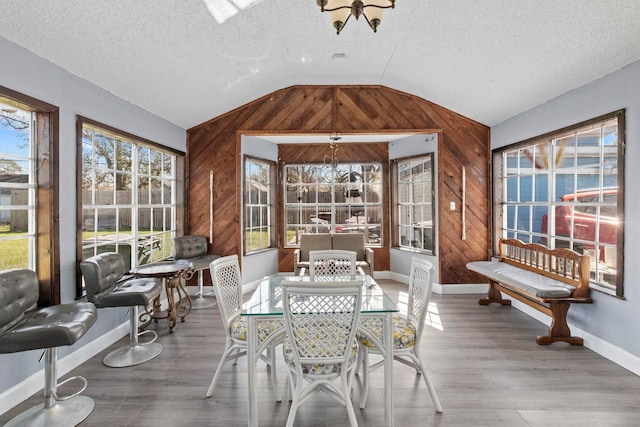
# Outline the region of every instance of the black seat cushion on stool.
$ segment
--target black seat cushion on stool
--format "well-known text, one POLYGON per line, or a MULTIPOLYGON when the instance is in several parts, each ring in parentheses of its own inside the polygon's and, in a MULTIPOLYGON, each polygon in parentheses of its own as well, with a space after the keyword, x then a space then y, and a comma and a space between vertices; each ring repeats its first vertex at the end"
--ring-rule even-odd
POLYGON ((181 236, 174 238, 174 259, 189 259, 201 256, 207 253, 208 246, 207 239, 203 236, 194 235, 192 236, 181 236))
POLYGON ((207 254, 208 245, 206 237, 197 235, 190 235, 186 236, 181 236, 174 238, 174 259, 178 260, 182 259, 189 260, 193 265, 193 270, 195 271, 207 269, 212 261, 220 257, 219 255, 207 254))
POLYGON ((0 271, 0 353, 9 353, 71 345, 81 338, 97 319, 97 312, 95 306, 88 302, 77 302, 53 306, 30 311, 37 301, 39 293, 39 287, 36 273, 30 270, 21 270, 0 271))
POLYGON ((85 282, 88 299, 98 307, 145 306, 160 295, 161 288, 157 279, 149 278, 125 279, 125 265, 122 256, 117 253, 102 253, 81 262, 80 266, 85 282))
POLYGON ((36 311, 30 316, 28 315, 12 329, 0 335, 0 353, 7 353, 18 352, 36 349, 48 348, 71 345, 81 338, 95 322, 97 318, 96 307, 90 302, 76 302, 74 303, 64 304, 43 308, 36 311))
POLYGON ((10 329, 23 320, 25 312, 30 309, 35 308, 39 297, 39 289, 37 277, 34 271, 20 269, 15 270, 8 270, 0 273, 0 334, 10 329))

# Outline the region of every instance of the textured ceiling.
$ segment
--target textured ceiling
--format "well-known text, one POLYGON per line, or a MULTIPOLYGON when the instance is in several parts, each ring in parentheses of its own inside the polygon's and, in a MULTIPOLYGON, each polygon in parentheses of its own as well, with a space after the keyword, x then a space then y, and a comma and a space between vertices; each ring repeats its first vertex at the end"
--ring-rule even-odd
POLYGON ((397 0, 395 9, 385 11, 378 33, 374 34, 363 21, 350 20, 340 36, 335 35, 327 13, 321 14, 314 0, 2 0, 0 7, 0 35, 108 91, 183 128, 189 128, 278 89, 299 84, 378 84, 409 92, 490 126, 640 59, 640 0, 529 0, 397 0))

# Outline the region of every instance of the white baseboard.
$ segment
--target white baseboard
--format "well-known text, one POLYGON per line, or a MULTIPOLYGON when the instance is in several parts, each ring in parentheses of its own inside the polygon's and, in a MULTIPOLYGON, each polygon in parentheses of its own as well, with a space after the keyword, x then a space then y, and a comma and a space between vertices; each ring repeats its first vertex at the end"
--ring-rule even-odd
POLYGON ((376 272, 374 275, 374 279, 378 278, 383 279, 388 279, 403 283, 408 285, 409 283, 409 276, 407 275, 397 273, 393 272, 386 271, 384 272, 376 272))
MULTIPOLYGON (((583 338, 585 347, 639 376, 640 376, 640 357, 634 355, 602 339, 591 334, 568 322, 568 325, 572 332, 572 335, 578 336, 583 338)), ((541 322, 547 326, 551 325, 551 318, 545 314, 503 293, 503 297, 512 301, 512 306, 541 322)))
MULTIPOLYGON (((640 357, 634 355, 624 350, 569 323, 569 326, 575 335, 583 338, 585 347, 626 369, 640 376, 640 357)), ((439 294, 451 295, 456 294, 486 294, 488 288, 488 284, 450 284, 442 285, 434 282, 433 292, 439 294)), ((544 324, 548 327, 551 323, 551 318, 545 314, 503 293, 503 297, 512 300, 512 306, 544 324)), ((389 278, 407 284, 409 283, 409 276, 399 274, 395 273, 391 273, 389 278)))
MULTIPOLYGON (((449 284, 443 285, 438 283, 434 283, 433 288, 433 292, 437 294, 486 294, 488 288, 488 284, 449 284)), ((379 277, 378 273, 376 272, 375 278, 386 278, 400 282, 409 285, 410 276, 392 272, 385 272, 387 277, 379 277)))

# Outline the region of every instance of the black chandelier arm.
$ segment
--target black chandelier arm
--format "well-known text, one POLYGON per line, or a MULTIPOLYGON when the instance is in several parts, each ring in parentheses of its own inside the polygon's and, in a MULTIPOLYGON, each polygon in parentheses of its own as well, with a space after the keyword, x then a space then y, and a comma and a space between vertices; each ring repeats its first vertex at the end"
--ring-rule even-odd
POLYGON ((349 6, 340 6, 333 8, 326 8, 323 6, 321 6, 321 12, 330 12, 342 9, 351 9, 351 8, 350 4, 349 6))
MULTIPOLYGON (((391 0, 391 4, 388 6, 382 6, 375 4, 364 4, 363 7, 365 9, 371 7, 375 7, 380 9, 384 9, 395 8, 395 0, 391 0)), ((352 5, 342 5, 344 6, 339 6, 332 8, 326 8, 325 6, 321 6, 321 12, 326 12, 324 11, 330 12, 342 9, 352 9, 352 5)))
POLYGON ((348 21, 352 15, 350 13, 342 24, 338 26, 336 26, 334 22, 334 27, 336 30, 336 34, 339 35, 342 30, 346 25, 348 21))
POLYGON ((395 3, 390 4, 392 5, 386 6, 382 6, 374 4, 365 5, 363 6, 365 9, 368 8, 373 7, 381 9, 384 9, 395 8, 395 3))
POLYGON ((366 14, 363 13, 364 16, 368 24, 375 34, 376 31, 377 33, 377 28, 380 23, 380 21, 379 19, 369 20, 369 19, 366 14))

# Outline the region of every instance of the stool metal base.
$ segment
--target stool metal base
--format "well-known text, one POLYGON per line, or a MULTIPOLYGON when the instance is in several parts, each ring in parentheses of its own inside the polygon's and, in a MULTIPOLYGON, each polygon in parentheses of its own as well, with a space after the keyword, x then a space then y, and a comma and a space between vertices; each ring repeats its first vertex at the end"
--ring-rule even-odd
POLYGON ((199 309, 203 309, 215 306, 216 302, 215 298, 212 294, 208 296, 200 294, 193 298, 192 296, 192 309, 195 310, 199 309))
POLYGON ((75 426, 79 424, 89 416, 93 410, 95 405, 94 400, 86 396, 76 396, 68 400, 62 401, 57 401, 53 407, 49 408, 44 408, 44 404, 33 407, 17 416, 8 422, 4 427, 31 426, 64 427, 75 426))
POLYGON ((116 368, 134 366, 148 361, 156 357, 161 353, 163 348, 161 344, 152 342, 146 344, 122 347, 111 352, 103 359, 103 363, 107 366, 116 368))
POLYGON ((215 306, 216 304, 215 297, 213 289, 206 293, 204 292, 203 275, 203 268, 198 271, 198 291, 195 295, 195 298, 192 298, 192 309, 203 309, 215 306))

